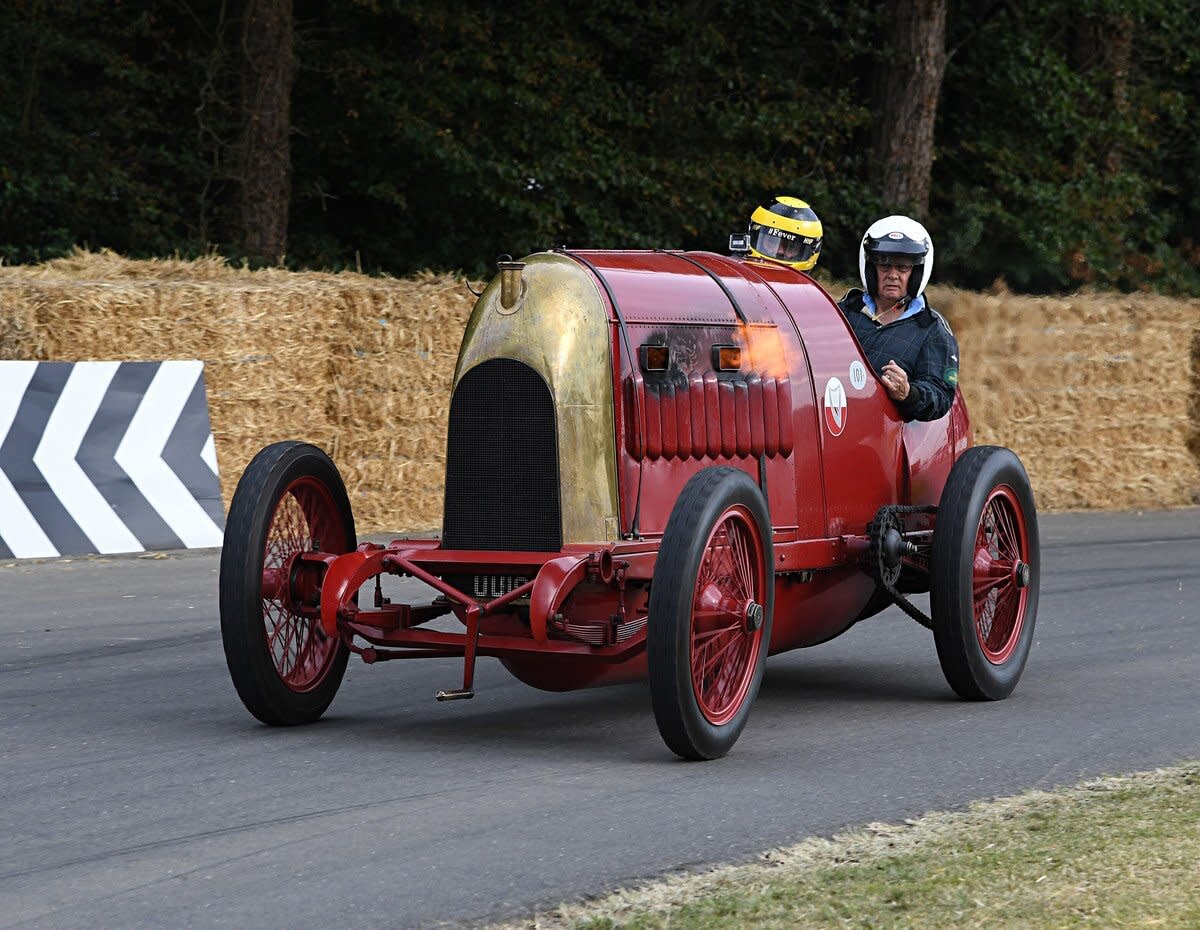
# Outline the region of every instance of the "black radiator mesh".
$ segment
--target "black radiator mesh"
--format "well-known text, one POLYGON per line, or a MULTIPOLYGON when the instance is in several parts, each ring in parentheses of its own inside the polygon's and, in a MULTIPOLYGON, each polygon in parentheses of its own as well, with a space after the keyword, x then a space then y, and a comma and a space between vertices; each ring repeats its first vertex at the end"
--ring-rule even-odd
POLYGON ((499 357, 482 363, 462 376, 452 399, 449 419, 443 537, 444 548, 529 551, 555 551, 562 548, 562 528, 554 403, 550 390, 539 374, 523 363, 499 357))

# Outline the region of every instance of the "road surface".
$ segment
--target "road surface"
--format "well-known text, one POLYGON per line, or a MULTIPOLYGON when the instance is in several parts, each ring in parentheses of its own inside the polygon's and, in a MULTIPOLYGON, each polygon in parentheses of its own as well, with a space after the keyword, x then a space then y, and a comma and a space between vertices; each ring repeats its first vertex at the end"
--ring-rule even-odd
POLYGON ((992 704, 960 703, 943 681, 930 634, 893 608, 828 644, 771 658, 749 726, 728 758, 704 764, 678 762, 659 740, 644 684, 548 695, 516 682, 492 659, 481 660, 473 702, 436 703, 435 691, 461 684, 461 666, 453 659, 394 662, 370 668, 353 659, 342 690, 322 722, 302 729, 270 729, 251 719, 236 697, 225 668, 217 615, 216 551, 0 564, 0 760, 0 927, 420 927, 479 924, 682 868, 746 859, 764 849, 871 820, 891 821, 980 799, 1200 757, 1200 510, 1167 512, 1042 515, 1043 584, 1035 647, 1024 678, 1010 700, 992 704))

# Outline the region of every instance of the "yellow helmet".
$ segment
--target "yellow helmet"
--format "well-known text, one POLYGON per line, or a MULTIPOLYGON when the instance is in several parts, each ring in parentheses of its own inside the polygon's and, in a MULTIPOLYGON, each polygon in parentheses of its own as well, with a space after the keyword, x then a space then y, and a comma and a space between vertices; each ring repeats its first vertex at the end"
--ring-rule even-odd
POLYGON ((749 226, 749 252, 752 256, 785 264, 802 271, 808 271, 816 265, 822 244, 823 229, 819 218, 807 203, 795 197, 780 196, 754 209, 749 226))

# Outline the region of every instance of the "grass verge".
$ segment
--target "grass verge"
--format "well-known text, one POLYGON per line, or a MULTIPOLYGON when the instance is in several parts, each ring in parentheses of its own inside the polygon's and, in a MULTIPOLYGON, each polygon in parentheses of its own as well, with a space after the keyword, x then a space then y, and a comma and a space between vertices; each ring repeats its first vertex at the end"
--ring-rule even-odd
POLYGON ((1128 776, 1101 778, 1055 792, 1034 791, 1016 797, 975 803, 962 812, 935 813, 899 824, 873 824, 826 839, 811 839, 793 847, 770 851, 753 863, 674 877, 501 926, 494 930, 641 930, 645 928, 910 928, 1023 928, 1134 927, 1200 928, 1200 761, 1128 776))

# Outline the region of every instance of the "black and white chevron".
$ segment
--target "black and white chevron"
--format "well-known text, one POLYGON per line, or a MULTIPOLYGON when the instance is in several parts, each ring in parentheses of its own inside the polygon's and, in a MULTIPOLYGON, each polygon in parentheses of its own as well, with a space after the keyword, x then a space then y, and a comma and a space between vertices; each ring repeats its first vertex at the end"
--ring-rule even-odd
POLYGON ((224 515, 201 361, 125 362, 39 362, 1 361, 0 366, 0 559, 220 546, 223 539, 224 515))

